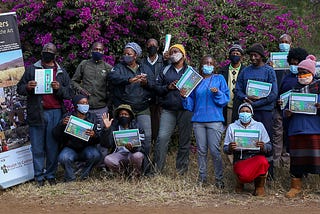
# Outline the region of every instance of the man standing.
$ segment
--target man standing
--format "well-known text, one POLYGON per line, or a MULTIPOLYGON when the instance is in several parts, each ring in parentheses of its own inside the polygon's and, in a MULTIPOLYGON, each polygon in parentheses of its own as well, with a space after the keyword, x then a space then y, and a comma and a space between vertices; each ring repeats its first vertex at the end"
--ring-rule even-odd
POLYGON ((72 78, 72 86, 74 90, 88 97, 90 109, 89 110, 90 113, 95 113, 97 116, 97 120, 101 127, 103 126, 102 118, 102 114, 108 111, 108 106, 111 102, 110 91, 108 87, 107 78, 107 74, 113 67, 107 63, 103 61, 104 49, 104 45, 100 42, 96 42, 92 45, 91 52, 91 59, 84 60, 79 64, 73 77, 72 78))
POLYGON ((58 144, 52 134, 52 129, 57 125, 61 118, 63 107, 63 99, 71 99, 72 93, 70 87, 70 79, 68 73, 54 60, 57 52, 56 46, 52 43, 48 43, 43 46, 42 53, 42 58, 34 64, 27 68, 23 76, 17 86, 17 91, 19 95, 27 96, 27 122, 29 125, 30 138, 31 142, 33 159, 35 180, 39 186, 43 186, 46 178, 51 186, 57 183, 55 179, 58 163, 57 159, 58 155, 58 144), (35 80, 35 69, 53 69, 53 79, 51 86, 53 90, 53 94, 35 94, 35 88, 37 87, 37 83, 35 80))
POLYGON ((237 78, 239 74, 245 66, 242 64, 243 54, 244 56, 244 51, 240 45, 239 44, 235 44, 229 49, 228 54, 228 58, 230 61, 230 63, 219 70, 218 73, 222 74, 226 81, 228 85, 230 92, 230 100, 228 104, 224 108, 223 112, 225 120, 225 125, 229 125, 229 124, 234 122, 238 117, 237 113, 237 109, 241 103, 240 101, 234 98, 234 92, 236 84, 237 78))

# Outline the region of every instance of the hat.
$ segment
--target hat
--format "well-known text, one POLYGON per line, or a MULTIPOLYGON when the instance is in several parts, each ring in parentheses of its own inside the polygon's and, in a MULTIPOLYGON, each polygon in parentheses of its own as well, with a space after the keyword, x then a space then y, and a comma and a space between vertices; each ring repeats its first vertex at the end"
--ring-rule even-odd
POLYGON ((52 43, 48 43, 44 45, 42 51, 42 52, 46 52, 56 54, 57 52, 56 46, 52 43))
POLYGON ((114 117, 118 117, 120 111, 123 110, 127 110, 129 113, 131 117, 132 120, 134 118, 134 114, 130 105, 126 104, 122 104, 118 106, 114 111, 114 117))
POLYGON ((240 112, 241 108, 246 107, 247 107, 251 110, 252 116, 253 114, 253 108, 250 103, 246 102, 245 102, 241 104, 238 109, 238 115, 240 112))
POLYGON ((251 52, 255 52, 257 53, 263 57, 265 57, 264 49, 263 45, 259 43, 256 43, 252 45, 247 52, 249 55, 251 52))
POLYGON ((186 52, 184 46, 181 44, 174 44, 176 45, 172 45, 169 49, 169 51, 173 48, 177 48, 181 51, 185 58, 186 56, 186 52))
POLYGON ((131 43, 127 43, 125 47, 126 48, 130 48, 134 50, 138 56, 141 56, 142 50, 140 46, 136 43, 134 42, 129 42, 131 43))
POLYGON ((239 44, 233 44, 229 50, 228 52, 229 54, 233 51, 239 51, 241 54, 242 56, 244 54, 244 50, 242 48, 239 44))
POLYGON ((75 95, 72 99, 72 103, 74 107, 77 107, 78 102, 82 99, 85 98, 87 98, 87 96, 80 94, 75 95))
POLYGON ((301 61, 298 65, 298 68, 302 68, 307 70, 313 74, 314 77, 316 70, 316 57, 313 55, 308 55, 305 60, 301 61))

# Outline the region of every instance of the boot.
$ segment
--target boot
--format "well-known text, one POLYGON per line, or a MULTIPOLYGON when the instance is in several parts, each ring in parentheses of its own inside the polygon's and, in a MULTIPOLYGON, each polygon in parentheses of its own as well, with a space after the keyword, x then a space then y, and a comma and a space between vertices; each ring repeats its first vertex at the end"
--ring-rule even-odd
POLYGON ((255 189, 253 195, 256 196, 265 196, 265 183, 267 175, 265 175, 257 177, 254 181, 255 189))
POLYGON ((291 178, 291 187, 289 191, 287 192, 285 196, 288 198, 292 198, 296 197, 300 192, 301 194, 302 189, 301 186, 302 188, 302 183, 301 178, 291 178))
POLYGON ((237 179, 236 183, 237 182, 235 189, 235 192, 238 193, 239 193, 243 192, 244 186, 244 184, 240 182, 238 178, 237 179))

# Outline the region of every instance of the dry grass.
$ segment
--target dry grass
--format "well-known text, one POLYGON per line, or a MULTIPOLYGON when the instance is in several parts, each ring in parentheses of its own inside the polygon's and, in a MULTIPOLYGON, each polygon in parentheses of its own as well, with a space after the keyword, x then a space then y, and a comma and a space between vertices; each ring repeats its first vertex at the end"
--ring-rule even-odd
MULTIPOLYGON (((88 180, 80 182, 64 183, 60 182, 55 186, 51 186, 47 185, 38 189, 32 181, 24 184, 13 187, 2 192, 1 198, 8 196, 21 198, 22 203, 29 203, 24 199, 42 201, 43 203, 64 204, 67 200, 69 204, 97 204, 102 205, 119 204, 139 204, 139 206, 174 206, 209 207, 233 206, 243 205, 250 206, 263 205, 267 206, 270 205, 285 204, 289 206, 297 206, 302 205, 306 202, 314 203, 318 203, 320 199, 320 181, 319 176, 313 175, 304 180, 304 193, 297 199, 289 200, 284 197, 284 193, 289 189, 289 176, 287 167, 276 170, 277 180, 267 184, 267 189, 268 196, 264 198, 255 197, 250 194, 254 188, 252 184, 246 184, 244 194, 235 194, 233 190, 234 184, 234 176, 232 172, 232 167, 224 155, 224 160, 225 168, 224 172, 226 188, 222 191, 214 187, 214 179, 212 165, 210 159, 209 170, 209 185, 205 187, 198 186, 196 183, 197 177, 197 165, 196 154, 191 154, 190 167, 188 173, 184 176, 177 176, 173 167, 175 164, 175 155, 169 155, 164 175, 138 180, 129 180, 120 176, 110 177, 106 173, 95 170, 92 175, 88 180)), ((61 168, 59 171, 59 181, 64 180, 61 168)))

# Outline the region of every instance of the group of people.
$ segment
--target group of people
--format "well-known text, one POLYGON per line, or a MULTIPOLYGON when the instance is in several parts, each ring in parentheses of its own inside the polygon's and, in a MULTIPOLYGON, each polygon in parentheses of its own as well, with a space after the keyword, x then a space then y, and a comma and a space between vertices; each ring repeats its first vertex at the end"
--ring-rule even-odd
MULTIPOLYGON (((285 196, 294 198, 302 189, 301 178, 309 173, 320 174, 320 126, 319 109, 316 115, 295 113, 290 111, 288 105, 283 109, 279 109, 283 102, 278 95, 291 90, 299 90, 315 81, 315 56, 309 55, 303 48, 293 48, 290 35, 284 34, 279 39, 280 51, 288 52, 288 62, 291 68, 274 71, 271 61, 267 61, 264 47, 260 44, 254 44, 246 51, 238 44, 233 44, 228 51, 229 64, 221 69, 213 56, 205 56, 201 59, 199 69, 192 68, 187 62, 187 54, 184 46, 180 44, 173 45, 163 55, 159 54, 159 45, 157 39, 149 39, 146 44, 148 55, 141 60, 142 48, 133 41, 125 45, 119 62, 113 67, 103 61, 104 45, 99 42, 94 43, 91 49, 91 58, 80 63, 71 80, 66 71, 54 60, 57 53, 56 45, 49 43, 43 46, 42 59, 27 68, 17 87, 18 94, 27 96, 27 110, 34 165, 35 180, 39 186, 44 186, 46 179, 51 185, 55 184, 58 161, 64 169, 66 182, 76 180, 76 167, 82 162, 80 179, 87 179, 93 166, 102 166, 113 172, 123 173, 133 177, 147 176, 165 172, 166 157, 170 141, 176 127, 178 131, 178 149, 176 159, 176 173, 183 176, 188 170, 192 128, 196 140, 198 157, 198 184, 208 183, 207 162, 208 148, 212 157, 215 176, 215 187, 224 189, 223 164, 221 150, 222 137, 225 132, 223 151, 231 157, 236 178, 236 192, 243 191, 244 183, 254 182, 255 188, 254 195, 261 196, 265 195, 265 182, 267 177, 274 178, 273 166, 279 166, 279 160, 282 155, 290 155, 291 188, 285 196), (54 78, 51 84, 54 93, 42 95, 35 94, 34 90, 37 85, 35 78, 36 69, 53 69, 54 78), (85 131, 90 140, 86 141, 64 132, 71 115, 94 124, 93 128, 85 131), (178 90, 176 83, 188 69, 196 70, 204 78, 188 97, 185 90, 178 90), (258 138, 254 143, 254 149, 241 149, 235 139, 235 131, 252 130, 260 132, 258 138), (114 131, 137 129, 141 146, 135 146, 132 142, 117 147, 114 136, 114 131), (252 96, 247 94, 248 79, 271 84, 270 93, 264 97, 252 96), (64 99, 72 99, 74 112, 65 113, 63 103, 64 99), (249 56, 251 64, 246 67, 242 64, 246 52, 249 56), (154 142, 153 156, 151 157, 152 142, 154 142)), ((315 107, 320 108, 319 96, 315 107)))

